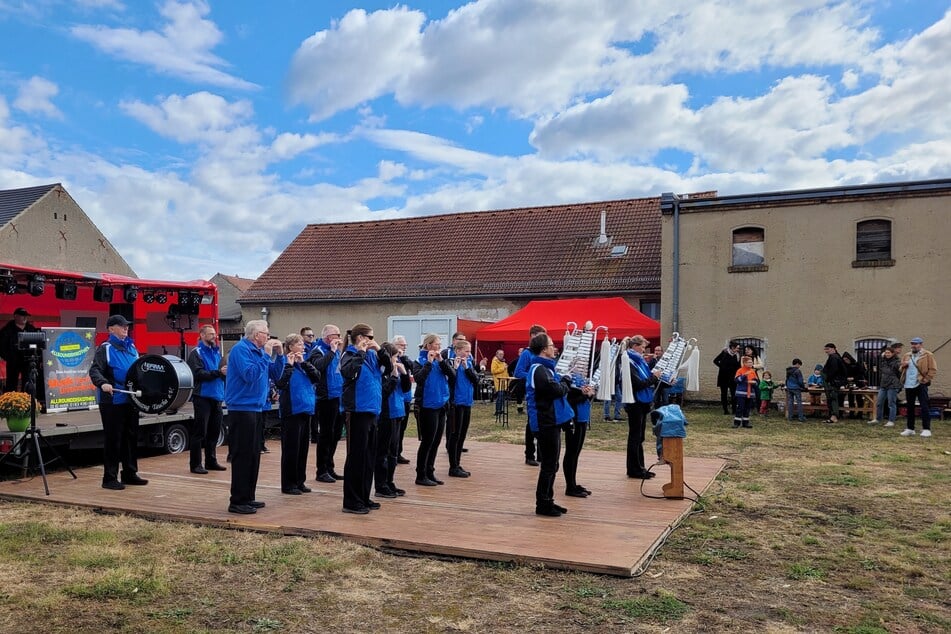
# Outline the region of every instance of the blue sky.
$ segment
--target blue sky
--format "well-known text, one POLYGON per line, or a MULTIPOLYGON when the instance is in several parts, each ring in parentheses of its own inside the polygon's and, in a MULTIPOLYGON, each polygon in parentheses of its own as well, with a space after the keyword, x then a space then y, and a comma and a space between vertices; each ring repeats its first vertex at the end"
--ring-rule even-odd
POLYGON ((141 277, 175 279, 207 278, 218 272, 256 278, 306 224, 605 200, 711 190, 726 194, 951 177, 951 15, 948 1, 771 0, 509 0, 388 2, 205 0, 0 0, 0 190, 60 181, 141 277))

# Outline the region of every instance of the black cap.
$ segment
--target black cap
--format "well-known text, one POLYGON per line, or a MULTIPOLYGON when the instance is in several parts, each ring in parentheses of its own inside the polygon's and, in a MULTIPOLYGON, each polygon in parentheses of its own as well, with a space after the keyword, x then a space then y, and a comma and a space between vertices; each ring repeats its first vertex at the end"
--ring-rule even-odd
POLYGON ((14 310, 13 314, 15 315, 26 316, 30 316, 30 313, 23 307, 19 307, 14 310))
POLYGON ((118 326, 128 326, 132 324, 122 315, 117 314, 109 317, 106 323, 107 327, 118 326))

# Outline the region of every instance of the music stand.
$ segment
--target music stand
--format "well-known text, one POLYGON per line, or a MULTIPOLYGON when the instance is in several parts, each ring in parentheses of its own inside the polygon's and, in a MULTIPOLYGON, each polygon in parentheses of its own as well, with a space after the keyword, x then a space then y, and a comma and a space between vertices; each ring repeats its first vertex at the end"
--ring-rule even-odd
MULTIPOLYGON (((35 453, 37 461, 42 477, 46 495, 50 495, 46 470, 46 463, 42 455, 41 443, 55 456, 48 464, 53 464, 57 460, 61 461, 74 479, 78 479, 70 466, 46 439, 36 424, 36 401, 35 390, 37 374, 37 364, 36 357, 39 352, 38 343, 29 343, 29 376, 23 390, 30 396, 30 426, 13 446, 9 452, 0 457, 0 466, 22 446, 25 451, 30 452, 30 446, 26 443, 32 443, 32 449, 35 453)), ((29 469, 29 453, 27 453, 27 465, 24 469, 26 473, 29 469)), ((22 348, 22 337, 20 344, 22 348)))

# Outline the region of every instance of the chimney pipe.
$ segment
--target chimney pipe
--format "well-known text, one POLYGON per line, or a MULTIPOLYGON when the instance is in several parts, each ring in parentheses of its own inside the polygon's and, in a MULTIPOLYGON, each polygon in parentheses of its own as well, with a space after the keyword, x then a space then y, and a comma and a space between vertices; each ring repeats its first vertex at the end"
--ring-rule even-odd
POLYGON ((602 210, 600 220, 600 234, 597 239, 597 243, 601 245, 608 243, 608 237, 606 233, 606 210, 602 210))

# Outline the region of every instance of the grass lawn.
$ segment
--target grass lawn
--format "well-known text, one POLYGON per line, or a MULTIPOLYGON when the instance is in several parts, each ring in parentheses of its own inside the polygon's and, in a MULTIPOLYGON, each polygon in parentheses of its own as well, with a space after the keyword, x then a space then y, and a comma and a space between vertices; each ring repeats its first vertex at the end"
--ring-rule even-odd
MULTIPOLYGON (((754 417, 752 430, 734 430, 718 409, 689 405, 686 456, 723 457, 730 463, 690 516, 670 537, 644 575, 630 580, 542 568, 391 553, 358 546, 333 538, 306 539, 157 522, 46 505, 0 501, 0 632, 605 632, 839 632, 856 634, 951 631, 951 422, 935 422, 933 439, 898 437, 899 428, 868 427, 864 422, 790 424, 777 417, 754 417)), ((514 416, 511 428, 501 429, 492 421, 492 405, 476 405, 470 439, 521 443, 524 426, 514 416)), ((586 447, 604 450, 624 450, 627 424, 601 422, 598 408, 586 447)), ((566 534, 564 539, 585 539, 585 535, 566 534)))

